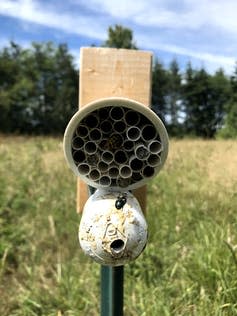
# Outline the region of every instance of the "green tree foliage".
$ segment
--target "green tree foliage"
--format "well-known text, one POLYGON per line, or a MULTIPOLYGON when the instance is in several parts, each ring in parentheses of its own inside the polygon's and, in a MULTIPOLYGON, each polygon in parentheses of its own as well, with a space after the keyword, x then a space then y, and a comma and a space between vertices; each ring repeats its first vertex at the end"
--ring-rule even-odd
POLYGON ((167 103, 167 107, 170 118, 169 127, 169 133, 172 135, 178 135, 181 133, 181 129, 180 118, 182 105, 181 86, 181 75, 177 61, 175 59, 171 61, 170 66, 167 73, 168 73, 168 80, 167 103))
MULTIPOLYGON (((33 134, 55 134, 62 133, 73 112, 77 110, 78 96, 78 72, 73 63, 73 58, 69 53, 66 45, 62 44, 57 46, 51 43, 32 43, 30 48, 24 49, 12 41, 8 46, 0 50, 0 131, 10 133, 15 132, 33 134)), ((186 72, 182 73, 175 58, 166 69, 160 60, 155 60, 152 73, 152 108, 161 118, 166 125, 170 135, 175 136, 191 135, 199 137, 212 138, 217 134, 223 137, 237 137, 237 66, 231 79, 225 75, 222 69, 211 75, 204 69, 193 69, 191 63, 187 64, 186 72)), ((104 42, 104 46, 118 48, 137 49, 133 39, 133 31, 118 24, 108 28, 108 39, 104 42)))
POLYGON ((237 138, 237 64, 233 75, 230 82, 231 88, 231 96, 229 102, 227 103, 225 108, 226 112, 225 120, 223 128, 219 131, 218 136, 225 138, 237 138))
POLYGON ((226 77, 224 73, 223 69, 220 68, 220 69, 216 71, 214 75, 210 76, 211 88, 212 92, 211 97, 212 97, 215 108, 214 122, 212 123, 215 127, 215 131, 219 130, 223 125, 225 113, 226 113, 226 106, 230 99, 231 95, 231 84, 229 78, 226 77))
POLYGON ((199 137, 210 138, 214 137, 218 129, 220 129, 223 123, 223 119, 225 112, 225 107, 230 97, 230 82, 228 76, 227 78, 221 68, 213 75, 208 74, 205 69, 193 70, 191 63, 188 64, 184 76, 180 70, 177 61, 174 59, 170 64, 169 68, 165 69, 160 61, 156 60, 153 69, 152 96, 152 105, 154 110, 161 118, 166 125, 168 131, 171 136, 182 136, 186 134, 199 137))
POLYGON ((220 131, 219 136, 223 138, 237 138, 237 102, 235 103, 230 103, 228 106, 228 114, 227 114, 224 127, 220 131))
POLYGON ((0 55, 0 112, 1 110, 0 122, 1 130, 7 132, 36 133, 51 133, 53 134, 62 133, 70 117, 77 107, 78 83, 78 76, 72 61, 72 57, 68 52, 67 46, 63 44, 57 47, 50 43, 38 44, 40 43, 33 43, 31 49, 22 49, 16 43, 11 43, 9 47, 3 49, 0 55))
POLYGON ((24 110, 24 105, 23 100, 28 97, 27 90, 31 90, 30 84, 22 74, 22 67, 23 61, 21 57, 23 53, 20 47, 16 44, 12 42, 9 48, 5 48, 1 51, 0 56, 0 113, 1 111, 0 120, 0 126, 3 131, 10 131, 16 128, 20 121, 24 121, 27 115, 24 110), (23 113, 17 122, 12 122, 13 110, 16 117, 17 117, 21 111, 23 113))
POLYGON ((207 113, 205 113, 205 109, 207 112, 208 102, 209 88, 208 75, 204 69, 202 69, 199 71, 193 71, 191 65, 188 65, 186 72, 186 83, 184 87, 184 103, 186 116, 185 120, 185 124, 186 132, 190 134, 193 134, 197 136, 207 136, 207 130, 209 125, 209 121, 207 118, 207 113))
POLYGON ((166 124, 166 117, 168 113, 167 104, 168 82, 168 74, 163 65, 157 59, 154 64, 152 75, 152 109, 155 111, 165 124, 166 124))
POLYGON ((114 27, 110 26, 108 29, 108 38, 105 42, 104 45, 105 47, 116 48, 133 49, 137 49, 137 48, 133 40, 133 33, 131 29, 124 27, 120 25, 115 25, 114 27))
POLYGON ((224 107, 229 97, 228 81, 224 74, 220 69, 214 76, 209 75, 204 68, 193 71, 191 64, 189 64, 186 70, 185 79, 185 83, 183 89, 183 100, 185 116, 184 126, 187 133, 195 136, 207 138, 212 138, 220 127, 223 119, 224 107))

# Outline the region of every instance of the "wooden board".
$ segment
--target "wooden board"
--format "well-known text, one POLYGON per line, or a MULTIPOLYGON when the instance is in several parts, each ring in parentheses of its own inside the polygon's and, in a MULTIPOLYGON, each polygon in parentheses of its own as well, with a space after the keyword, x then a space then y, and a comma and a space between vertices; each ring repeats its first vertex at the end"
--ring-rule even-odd
MULTIPOLYGON (((143 51, 122 49, 100 48, 93 48, 81 48, 80 55, 80 85, 79 106, 80 108, 91 102, 102 98, 113 97, 123 97, 132 99, 142 103, 149 107, 151 98, 152 53, 143 51)), ((77 193, 77 212, 81 212, 88 197, 87 185, 78 178, 77 193)), ((133 191, 139 202, 144 212, 145 211, 146 205, 146 186, 143 187, 133 191)))

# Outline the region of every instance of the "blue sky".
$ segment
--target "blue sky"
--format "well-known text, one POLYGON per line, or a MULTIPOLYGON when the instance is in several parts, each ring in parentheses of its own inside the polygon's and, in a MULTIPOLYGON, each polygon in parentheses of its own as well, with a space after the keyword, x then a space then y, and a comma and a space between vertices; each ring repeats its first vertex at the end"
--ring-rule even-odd
POLYGON ((109 26, 119 24, 132 29, 135 42, 140 49, 153 51, 154 55, 159 58, 167 67, 174 56, 183 69, 187 62, 191 61, 194 67, 204 66, 208 71, 213 72, 220 67, 223 67, 227 74, 232 74, 237 58, 237 0, 134 0, 66 0, 62 1, 50 0, 0 0, 0 47, 6 46, 11 39, 25 47, 29 46, 32 41, 52 41, 56 43, 67 43, 78 65, 81 46, 101 45, 107 37, 107 30, 109 26))

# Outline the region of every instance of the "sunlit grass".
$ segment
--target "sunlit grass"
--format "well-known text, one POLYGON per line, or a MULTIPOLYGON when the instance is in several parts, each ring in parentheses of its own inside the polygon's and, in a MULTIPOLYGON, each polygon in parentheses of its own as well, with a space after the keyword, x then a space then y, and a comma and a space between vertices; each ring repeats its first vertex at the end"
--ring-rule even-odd
MULTIPOLYGON (((147 215, 150 233, 148 246, 138 260, 125 267, 125 316, 174 315, 237 315, 237 215, 237 143, 233 141, 219 141, 183 140, 171 142, 169 158, 164 169, 149 185, 147 215)), ((75 213, 76 180, 66 165, 63 156, 61 139, 48 138, 0 137, 0 312, 1 316, 15 315, 19 316, 44 315, 99 315, 99 289, 100 267, 85 257, 80 250, 77 235, 79 216, 75 213)))

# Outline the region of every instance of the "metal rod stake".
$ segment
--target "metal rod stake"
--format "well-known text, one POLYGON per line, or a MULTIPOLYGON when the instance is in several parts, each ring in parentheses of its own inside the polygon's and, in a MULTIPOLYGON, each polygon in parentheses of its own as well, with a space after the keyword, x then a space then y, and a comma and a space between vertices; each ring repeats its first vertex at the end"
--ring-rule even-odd
POLYGON ((123 316, 123 291, 124 271, 124 267, 122 266, 115 267, 105 266, 101 266, 101 316, 123 316))
MULTIPOLYGON (((123 295, 124 288, 123 283, 124 285, 124 267, 122 266, 115 267, 107 266, 101 266, 101 316, 123 316, 123 303, 124 293, 123 295)), ((92 195, 96 190, 96 189, 88 185, 89 195, 92 195)))

